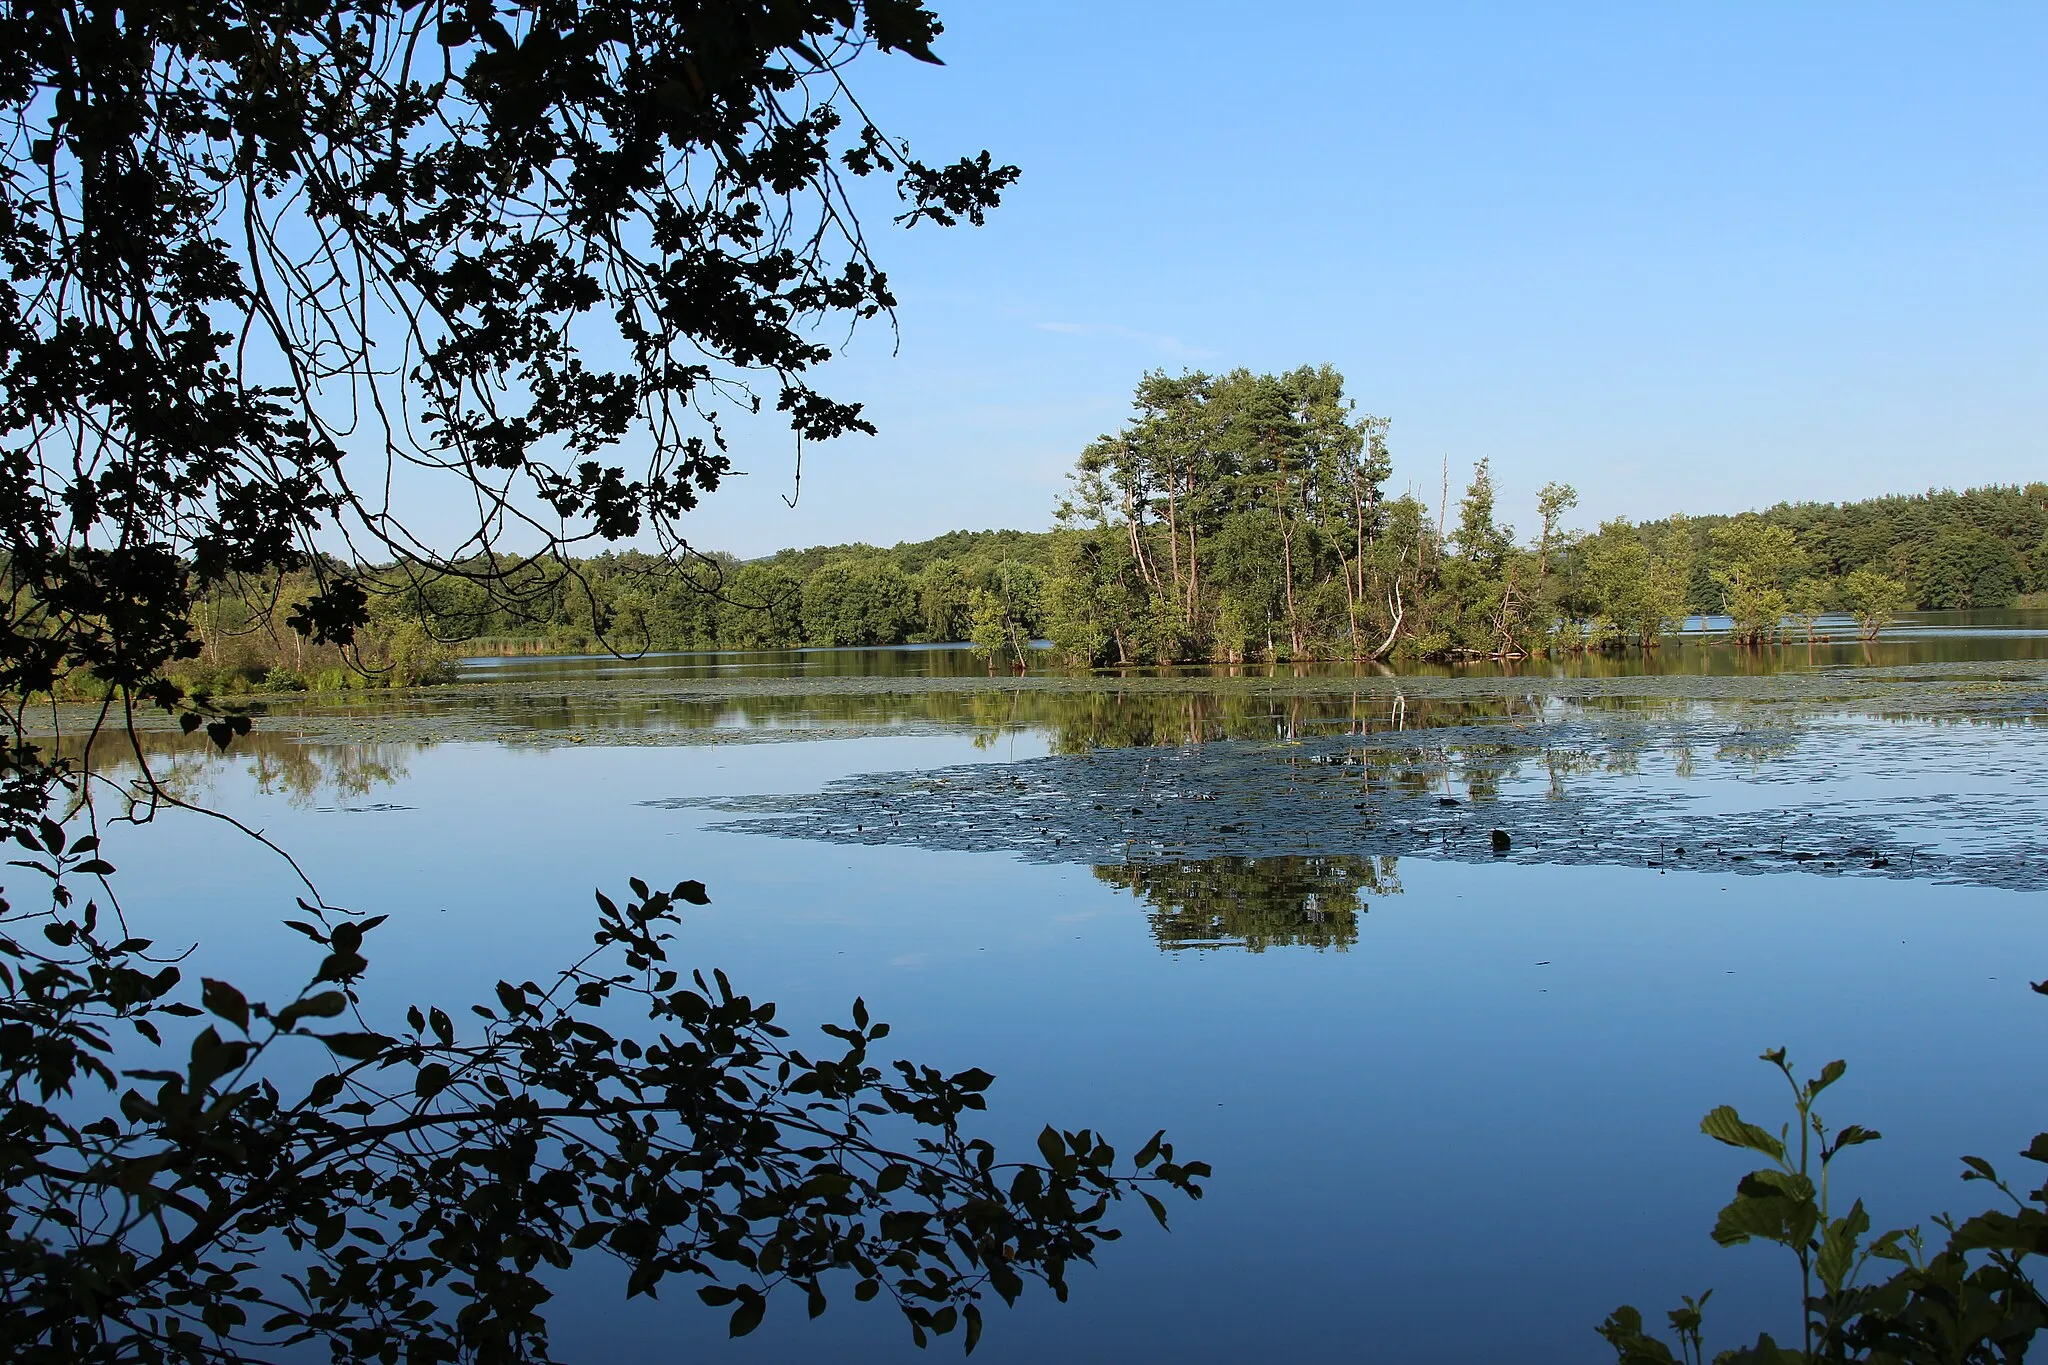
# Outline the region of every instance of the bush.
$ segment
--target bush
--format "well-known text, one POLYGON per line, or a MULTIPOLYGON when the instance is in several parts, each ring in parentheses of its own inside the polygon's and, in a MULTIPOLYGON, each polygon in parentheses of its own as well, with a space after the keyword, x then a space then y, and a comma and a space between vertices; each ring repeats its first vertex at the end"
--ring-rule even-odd
MULTIPOLYGON (((1843 1061, 1829 1062, 1815 1079, 1799 1082, 1782 1048, 1763 1054, 1791 1086, 1795 1120, 1774 1133, 1747 1122, 1731 1106, 1719 1106, 1702 1119, 1701 1130, 1716 1141, 1764 1156, 1771 1163, 1742 1177, 1712 1232, 1723 1247, 1761 1240, 1790 1250, 1799 1270, 1802 1313, 1799 1348, 1781 1347, 1766 1333, 1753 1346, 1718 1353, 1715 1365, 1806 1365, 1818 1361, 1868 1362, 1872 1365, 2003 1365, 2021 1360, 2034 1336, 2048 1323, 2048 1304, 2027 1272, 2027 1259, 2048 1254, 2048 1184, 2021 1197, 1981 1157, 1965 1156, 1963 1179, 1989 1182, 2004 1194, 2014 1208, 1988 1211, 1959 1223, 1945 1215, 1933 1220, 1948 1236, 1931 1256, 1919 1227, 1889 1231, 1866 1242, 1871 1223, 1859 1198, 1838 1217, 1828 1178, 1833 1160, 1846 1148, 1878 1140, 1881 1134, 1854 1124, 1832 1131, 1814 1110, 1816 1098, 1846 1072, 1843 1061), (1882 1281, 1859 1283, 1872 1260, 1900 1266, 1882 1281)), ((1616 1350, 1619 1365, 1697 1365, 1705 1359, 1702 1310, 1712 1291, 1667 1313, 1679 1353, 1644 1332, 1642 1314, 1631 1306, 1619 1307, 1598 1330, 1616 1350)), ((2048 1133, 2042 1133, 2020 1155, 2048 1165, 2048 1133)))

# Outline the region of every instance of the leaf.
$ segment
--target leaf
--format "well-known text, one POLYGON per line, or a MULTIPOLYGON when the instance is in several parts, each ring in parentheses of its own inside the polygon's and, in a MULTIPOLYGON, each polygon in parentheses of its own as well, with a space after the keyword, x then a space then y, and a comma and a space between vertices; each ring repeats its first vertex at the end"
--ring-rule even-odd
POLYGON ((240 991, 229 983, 211 978, 202 978, 202 1002, 208 1011, 235 1025, 245 1033, 248 1029, 250 1014, 248 1003, 240 991))
POLYGON ((1740 1244, 1758 1238, 1793 1247, 1804 1238, 1795 1237, 1801 1206, 1791 1200, 1779 1197, 1739 1197, 1721 1210, 1712 1232, 1713 1240, 1724 1246, 1740 1244))
POLYGON ((1137 1191, 1161 1228, 1168 1228, 1168 1218, 1166 1209, 1162 1202, 1148 1191, 1141 1190, 1137 1191))
POLYGON ((1780 1348, 1767 1333, 1760 1335, 1755 1346, 1748 1348, 1735 1348, 1716 1357, 1715 1365, 1807 1365, 1806 1354, 1794 1348, 1780 1348))
POLYGON ((1782 1142, 1765 1130, 1742 1120, 1733 1106, 1721 1105, 1710 1111, 1701 1121, 1701 1131, 1706 1135, 1725 1144, 1756 1151, 1779 1161, 1784 1159, 1785 1150, 1782 1142))
POLYGON ((1829 1292, 1839 1293, 1853 1267, 1857 1247, 1862 1235, 1869 1229, 1869 1219, 1859 1198, 1853 1205, 1849 1214, 1832 1222, 1824 1232, 1814 1267, 1829 1292))
POLYGON ((203 1095, 216 1080, 241 1066, 248 1054, 249 1046, 246 1042, 226 1042, 210 1025, 194 1038, 191 1048, 187 1084, 190 1093, 195 1096, 203 1095))
POLYGON ((288 1030, 301 1018, 323 1018, 339 1016, 346 1008, 347 998, 343 992, 336 990, 328 990, 300 999, 277 1013, 276 1022, 279 1029, 288 1030))
POLYGON ((395 1040, 375 1032, 341 1032, 315 1035, 334 1054, 353 1060, 365 1061, 373 1059, 390 1047, 395 1040))
POLYGON ((423 1065, 418 1071, 415 1081, 415 1094, 422 1099, 429 1099, 448 1086, 451 1076, 449 1068, 442 1063, 434 1062, 423 1065))
POLYGON ((749 1292, 734 1310, 728 1324, 729 1337, 736 1338, 748 1335, 760 1325, 765 1313, 766 1299, 757 1292, 749 1292))
POLYGON ((2007 1251, 2039 1255, 2048 1253, 2048 1217, 2036 1209, 2026 1209, 2016 1214, 1988 1211, 1971 1218, 1956 1228, 1949 1240, 1948 1249, 1957 1252, 1980 1250, 2007 1251))
POLYGON ((710 899, 704 883, 696 880, 687 880, 677 884, 673 894, 675 898, 697 906, 709 905, 710 899))

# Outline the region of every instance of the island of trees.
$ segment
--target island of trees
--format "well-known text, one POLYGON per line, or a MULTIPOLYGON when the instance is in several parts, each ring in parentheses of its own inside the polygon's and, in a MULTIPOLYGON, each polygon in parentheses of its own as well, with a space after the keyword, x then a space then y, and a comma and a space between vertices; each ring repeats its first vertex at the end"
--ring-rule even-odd
POLYGON ((1444 659, 1655 648, 1693 616, 1727 616, 1739 644, 1809 636, 1823 613, 1848 612, 1872 635, 1902 609, 2001 608, 2048 592, 2048 483, 1915 493, 1848 503, 1786 503, 1758 512, 1571 526, 1578 492, 1563 482, 1545 486, 1532 533, 1500 523, 1487 460, 1453 485, 1448 468, 1424 470, 1429 491, 1395 493, 1386 419, 1358 412, 1336 370, 1322 365, 1273 374, 1148 373, 1137 386, 1131 420, 1081 451, 1051 532, 963 531, 884 549, 859 543, 786 551, 746 562, 721 552, 678 559, 632 551, 355 572, 375 586, 356 661, 291 631, 267 607, 306 590, 292 581, 216 593, 198 605, 195 677, 218 688, 348 686, 429 681, 452 654, 860 646, 969 640, 995 663, 1024 661, 1032 640, 1050 640, 1068 665, 1112 666, 1194 661, 1444 659))

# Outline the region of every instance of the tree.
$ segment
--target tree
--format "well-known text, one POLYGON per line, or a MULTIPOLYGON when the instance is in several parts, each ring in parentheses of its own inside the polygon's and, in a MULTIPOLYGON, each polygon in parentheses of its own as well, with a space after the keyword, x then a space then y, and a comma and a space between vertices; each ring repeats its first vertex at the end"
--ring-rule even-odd
POLYGON ((1987 533, 1973 528, 1962 528, 1944 532, 1928 546, 1919 564, 1915 595, 1923 606, 1935 609, 1969 609, 2007 607, 2018 593, 2021 571, 2017 558, 2009 546, 1987 533))
MULTIPOLYGON (((322 648, 355 649, 376 608, 442 577, 482 587, 496 611, 557 628, 605 629, 592 569, 569 550, 639 536, 688 564, 682 518, 724 478, 727 415, 775 408, 798 443, 871 429, 858 406, 816 389, 821 323, 886 317, 895 301, 855 216, 848 178, 891 179, 905 225, 979 223, 1017 173, 983 155, 932 165, 867 120, 847 81, 868 53, 931 54, 940 25, 920 1, 568 0, 464 8, 341 0, 98 10, 0 0, 6 140, 0 151, 0 554, 10 609, 0 621, 0 692, 13 735, 35 699, 90 686, 116 725, 137 706, 166 706, 226 749, 251 726, 166 676, 207 647, 206 606, 222 594, 283 605, 289 630, 322 648), (410 531, 385 491, 407 465, 477 509, 467 536, 438 550, 410 531), (542 551, 507 557, 502 537, 515 530, 542 551)), ((0 1339, 13 1361, 231 1361, 299 1342, 344 1361, 546 1359, 543 1271, 602 1250, 624 1263, 631 1294, 681 1274, 746 1333, 780 1285, 822 1310, 830 1274, 897 1301, 918 1341, 959 1328, 975 1340, 983 1289, 1009 1300, 1033 1277, 1064 1293, 1064 1267, 1109 1237, 1108 1208, 1142 1181, 1196 1192, 1201 1169, 1153 1140, 1124 1176, 1096 1134, 1046 1130, 1037 1162, 1010 1166, 960 1128, 989 1078, 868 1059, 884 1031, 857 1002, 836 1057, 791 1048, 769 1006, 667 965, 664 940, 679 905, 707 899, 696 882, 600 904, 597 953, 547 984, 504 982, 464 1029, 435 1007, 378 1030, 355 993, 375 924, 308 900, 297 923, 320 957, 305 991, 269 1004, 152 958, 140 911, 77 890, 112 877, 96 802, 110 778, 17 738, 0 758, 0 833, 27 852, 0 916, 0 1339), (593 1016, 609 999, 638 997, 650 1031, 616 1036, 593 1016)), ((133 819, 175 801, 137 743, 133 819)), ((759 605, 788 598, 768 576, 759 605)))
POLYGON ((1862 639, 1875 639, 1897 614, 1912 603, 1907 586, 1868 566, 1852 571, 1842 582, 1840 594, 1843 604, 1856 618, 1862 639))
POLYGON ((1841 585, 1831 578, 1813 573, 1797 579, 1787 597, 1787 613, 1799 626, 1809 645, 1816 640, 1818 621, 1840 601, 1841 585))
POLYGON ((1538 549, 1539 573, 1547 576, 1549 555, 1558 524, 1564 514, 1578 505, 1578 494, 1570 484, 1550 482, 1539 491, 1538 511, 1542 526, 1538 549))
POLYGON ((1497 526, 1494 519, 1495 495, 1489 460, 1482 459, 1475 465, 1472 480, 1459 504, 1459 524, 1454 536, 1461 557, 1484 569, 1495 570, 1502 566, 1513 546, 1512 529, 1497 526))
POLYGON ((1780 630, 1789 608, 1786 591, 1808 562, 1789 529, 1747 514, 1711 531, 1710 536, 1720 562, 1712 577, 1723 592, 1724 609, 1732 619, 1735 638, 1742 644, 1757 645, 1780 630))
POLYGON ((1632 638, 1646 650, 1657 647, 1660 636, 1677 629, 1686 616, 1687 588, 1691 573, 1690 542, 1682 526, 1657 535, 1653 546, 1651 533, 1621 518, 1604 524, 1583 546, 1585 589, 1613 637, 1632 638))
POLYGON ((1379 619, 1379 597, 1367 574, 1386 511, 1380 491, 1390 471, 1383 419, 1357 413, 1337 372, 1327 366, 1301 366, 1281 374, 1145 374, 1136 389, 1132 421, 1088 444, 1078 459, 1058 514, 1066 539, 1047 590, 1055 638, 1071 656, 1085 646, 1090 662, 1243 657, 1280 648, 1297 658, 1343 648, 1354 655, 1379 619), (1084 537, 1092 548, 1082 555, 1073 536, 1084 537), (1085 569, 1086 583, 1065 577, 1085 569))
POLYGON ((949 558, 939 558, 926 565, 916 576, 917 611, 926 640, 944 642, 956 641, 966 637, 970 590, 966 578, 955 561, 949 558))

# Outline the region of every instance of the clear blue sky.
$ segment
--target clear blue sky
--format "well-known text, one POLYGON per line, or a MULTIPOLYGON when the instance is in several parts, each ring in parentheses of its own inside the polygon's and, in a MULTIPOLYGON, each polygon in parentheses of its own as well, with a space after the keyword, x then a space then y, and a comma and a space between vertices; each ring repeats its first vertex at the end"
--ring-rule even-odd
POLYGON ((1457 485, 1478 457, 1492 457, 1509 520, 1530 523, 1536 487, 1555 477, 1581 489, 1580 523, 2048 477, 2048 8, 2037 4, 1282 5, 940 0, 945 68, 882 60, 866 73, 870 108, 929 155, 988 147, 1025 177, 986 229, 879 235, 902 300, 900 352, 884 328, 866 331, 827 373, 839 392, 867 399, 882 434, 809 449, 799 508, 786 508, 790 447, 768 423, 745 432, 738 449, 749 471, 695 514, 695 543, 755 555, 782 546, 860 539, 883 545, 959 527, 1042 528, 1078 448, 1120 422, 1143 370, 1335 363, 1363 409, 1391 418, 1396 489, 1436 490, 1445 456, 1457 485))

